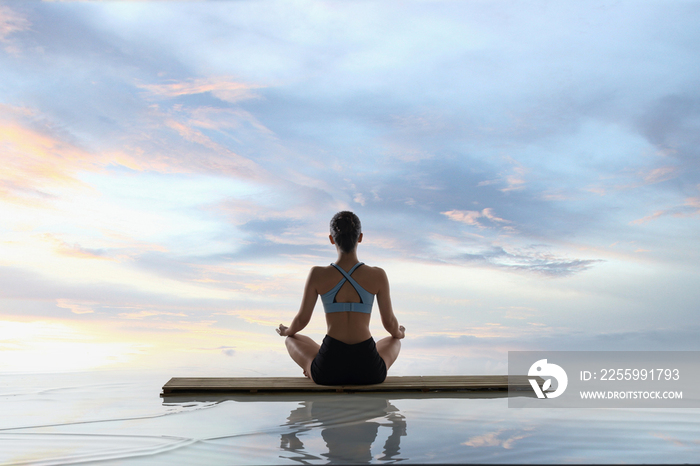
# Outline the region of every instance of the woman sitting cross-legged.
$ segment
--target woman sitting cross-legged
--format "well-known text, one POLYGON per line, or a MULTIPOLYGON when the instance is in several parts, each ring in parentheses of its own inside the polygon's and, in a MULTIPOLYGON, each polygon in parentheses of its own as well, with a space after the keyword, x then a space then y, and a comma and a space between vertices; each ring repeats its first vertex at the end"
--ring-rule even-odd
POLYGON ((286 336, 286 346, 291 357, 315 383, 322 385, 347 385, 376 384, 384 381, 389 368, 398 357, 405 328, 399 325, 392 309, 388 278, 381 268, 367 266, 357 260, 357 246, 363 239, 359 218, 353 213, 345 211, 336 214, 331 221, 330 243, 336 246, 338 257, 336 262, 326 267, 313 267, 307 279, 300 309, 288 328, 281 323, 277 331, 281 336, 286 336), (298 334, 310 321, 319 294, 323 303, 327 325, 327 334, 320 346, 309 337, 298 334), (369 330, 370 318, 375 295, 377 300, 383 326, 392 335, 375 342, 369 330))

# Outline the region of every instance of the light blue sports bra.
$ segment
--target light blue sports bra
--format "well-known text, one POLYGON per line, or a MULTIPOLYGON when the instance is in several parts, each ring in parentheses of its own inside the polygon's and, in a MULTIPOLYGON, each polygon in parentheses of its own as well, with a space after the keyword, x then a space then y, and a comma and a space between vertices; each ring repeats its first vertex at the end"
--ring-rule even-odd
POLYGON ((335 287, 325 294, 321 295, 321 299, 323 304, 325 313, 330 313, 348 311, 352 312, 371 313, 375 295, 368 292, 357 283, 350 275, 363 263, 358 262, 348 273, 334 263, 330 264, 343 274, 344 277, 335 287), (336 295, 346 281, 349 281, 360 297, 361 302, 357 303, 341 303, 335 302, 336 295))

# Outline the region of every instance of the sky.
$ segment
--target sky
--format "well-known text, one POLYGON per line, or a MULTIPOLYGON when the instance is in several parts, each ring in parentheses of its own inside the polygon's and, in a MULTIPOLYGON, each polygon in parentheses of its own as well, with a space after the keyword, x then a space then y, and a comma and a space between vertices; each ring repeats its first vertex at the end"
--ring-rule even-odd
MULTIPOLYGON (((0 372, 64 371, 181 364, 189 373, 289 375, 298 373, 274 328, 294 318, 309 267, 334 262, 337 253, 327 239, 329 219, 340 210, 354 210, 362 220, 364 239, 358 250, 360 261, 382 267, 389 276, 395 313, 408 332, 393 375, 506 373, 508 350, 698 350, 700 149, 700 1, 386 1, 46 2, 0 1, 0 372)), ((326 328, 319 304, 305 333, 320 341, 326 328)), ((377 339, 387 335, 375 314, 371 330, 377 339)))

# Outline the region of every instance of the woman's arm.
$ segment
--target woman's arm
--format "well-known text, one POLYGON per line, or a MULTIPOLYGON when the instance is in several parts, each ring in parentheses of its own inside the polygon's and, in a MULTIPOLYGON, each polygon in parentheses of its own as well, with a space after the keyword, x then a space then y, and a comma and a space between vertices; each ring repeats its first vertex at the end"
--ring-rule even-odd
POLYGON ((308 325, 312 315, 318 295, 315 283, 316 283, 315 277, 318 272, 318 267, 313 267, 309 273, 305 286, 302 300, 300 308, 289 327, 287 327, 281 324, 277 330, 278 334, 282 336, 292 336, 300 331, 308 325))
POLYGON ((379 289, 377 293, 377 301, 382 321, 384 327, 394 338, 401 339, 405 337, 405 328, 399 324, 397 319, 394 314, 391 302, 388 277, 383 269, 377 267, 378 272, 378 277, 379 289))

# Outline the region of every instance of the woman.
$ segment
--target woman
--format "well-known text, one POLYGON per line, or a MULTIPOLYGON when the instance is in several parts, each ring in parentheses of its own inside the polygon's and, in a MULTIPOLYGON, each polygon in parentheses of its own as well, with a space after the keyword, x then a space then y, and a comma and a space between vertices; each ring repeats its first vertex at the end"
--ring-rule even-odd
POLYGON ((387 276, 381 268, 364 265, 357 260, 357 246, 363 239, 359 218, 352 212, 343 211, 336 214, 331 220, 329 240, 336 246, 338 257, 335 263, 325 267, 313 267, 307 279, 300 309, 289 327, 280 324, 277 332, 282 336, 286 336, 286 346, 291 357, 303 370, 305 376, 322 385, 374 384, 383 382, 387 372, 398 356, 401 345, 400 341, 405 335, 405 328, 399 325, 392 309, 387 276), (323 303, 327 325, 327 333, 321 346, 308 337, 298 334, 309 322, 319 294, 323 303), (369 329, 371 310, 376 295, 383 326, 392 335, 375 343, 369 329))

